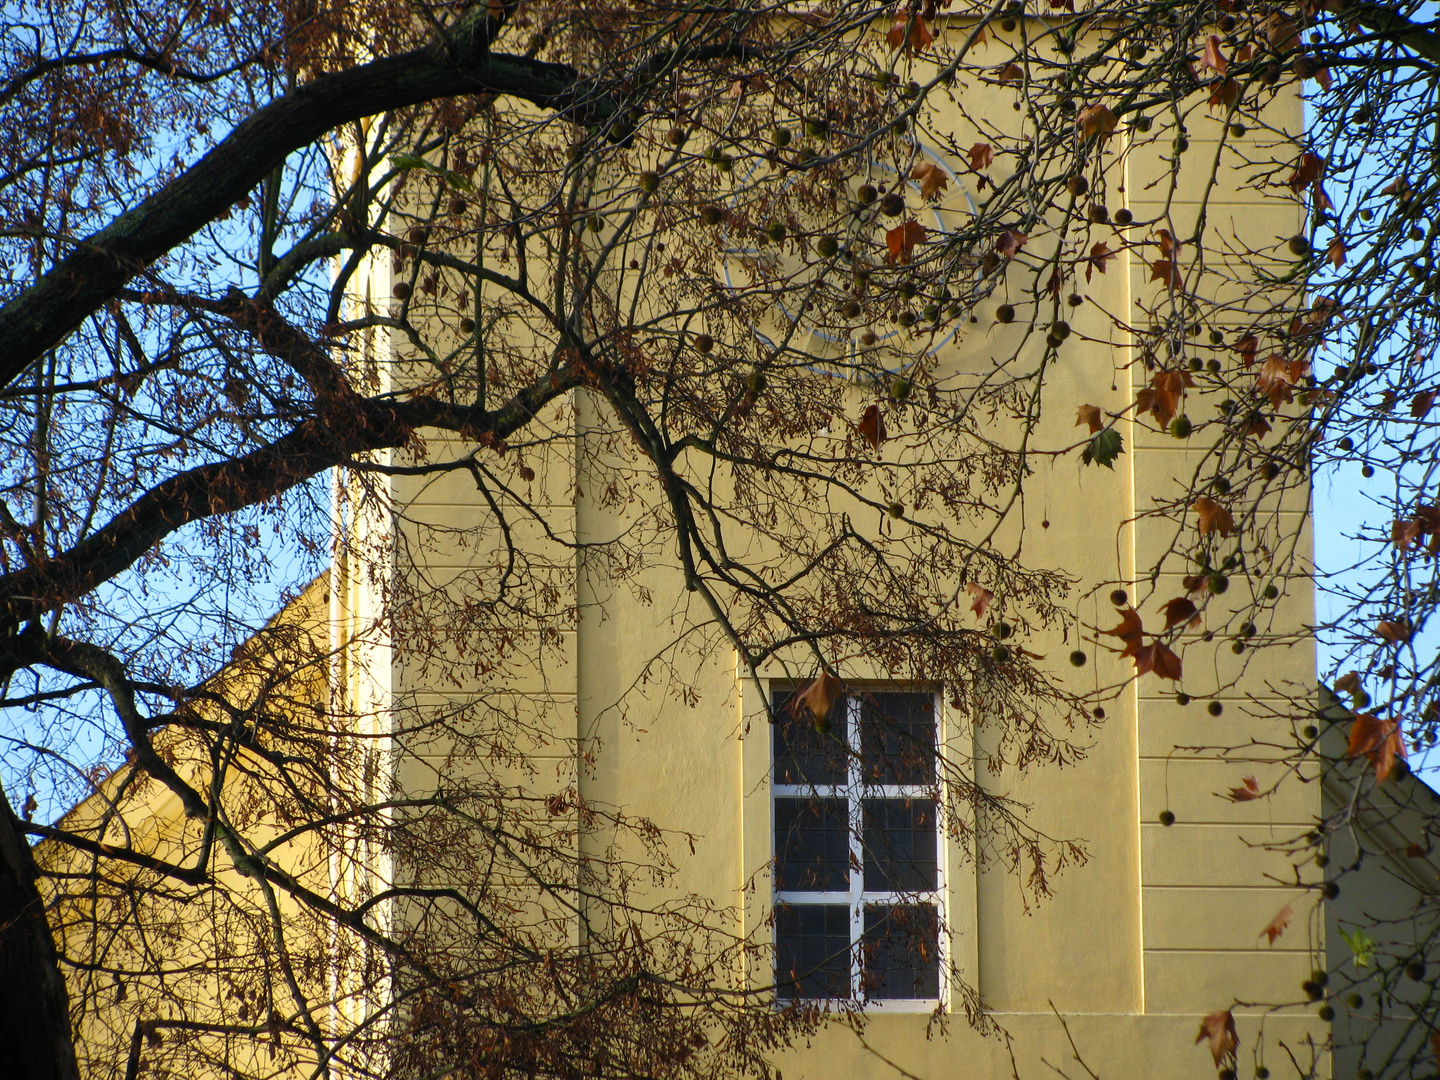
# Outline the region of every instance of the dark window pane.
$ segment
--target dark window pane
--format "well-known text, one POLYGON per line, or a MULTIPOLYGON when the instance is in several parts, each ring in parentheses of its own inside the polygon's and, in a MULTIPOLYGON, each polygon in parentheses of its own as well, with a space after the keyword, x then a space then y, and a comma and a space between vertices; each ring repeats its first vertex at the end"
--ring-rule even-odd
POLYGON ((862 835, 864 888, 868 891, 929 891, 937 886, 937 854, 936 809, 934 800, 916 799, 865 799, 862 803, 862 835))
POLYGON ((935 908, 930 905, 866 905, 861 953, 863 992, 870 999, 933 999, 939 996, 939 977, 938 924, 935 908))
POLYGON ((782 905, 778 906, 775 914, 776 970, 777 993, 782 998, 847 998, 851 996, 850 973, 850 912, 846 905, 782 905))
POLYGON ((861 754, 865 764, 866 783, 927 785, 935 780, 936 723, 933 694, 928 692, 913 693, 865 693, 860 696, 860 726, 861 754))
POLYGON ((776 784, 845 784, 847 777, 846 724, 846 699, 842 696, 832 708, 827 718, 830 730, 823 734, 817 731, 809 712, 797 716, 792 712, 791 704, 795 696, 794 690, 774 693, 772 701, 773 718, 772 733, 776 784))
POLYGON ((776 889, 784 891, 843 891, 848 889, 850 856, 847 798, 778 798, 774 800, 774 830, 776 865, 776 889))

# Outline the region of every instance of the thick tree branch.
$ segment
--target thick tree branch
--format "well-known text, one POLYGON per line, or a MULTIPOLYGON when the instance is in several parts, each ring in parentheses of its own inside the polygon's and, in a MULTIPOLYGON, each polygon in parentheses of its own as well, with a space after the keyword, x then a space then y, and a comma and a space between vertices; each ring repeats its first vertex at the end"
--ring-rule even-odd
POLYGON ((613 99, 590 88, 572 67, 511 55, 489 53, 487 37, 468 24, 439 44, 318 78, 251 114, 201 160, 148 199, 84 241, 56 267, 0 309, 0 385, 7 385, 47 350, 59 345, 82 321, 114 297, 134 275, 178 245, 241 198, 292 153, 346 122, 448 96, 489 93, 518 97, 543 107, 564 111, 580 122, 594 124, 615 120, 620 108, 613 99))
POLYGON ((1344 17, 1353 18, 1358 24, 1392 42, 1436 64, 1440 64, 1440 37, 1430 24, 1416 24, 1407 19, 1395 8, 1380 4, 1363 3, 1347 6, 1343 13, 1344 17))
POLYGON ((10 1074, 33 1080, 78 1080, 78 1069, 71 1037, 66 990, 57 962, 52 936, 36 884, 37 873, 29 847, 21 835, 21 824, 0 790, 0 1042, 10 1074))
POLYGON ((545 404, 585 381, 584 368, 574 364, 553 375, 543 375, 494 411, 462 407, 424 396, 401 402, 370 398, 357 401, 350 425, 339 431, 313 420, 301 424, 286 435, 239 458, 198 466, 162 481, 110 520, 105 526, 54 559, 0 577, 0 625, 17 626, 89 592, 129 568, 157 543, 187 523, 261 503, 346 460, 348 456, 403 445, 418 427, 436 427, 494 445, 528 422, 545 404))

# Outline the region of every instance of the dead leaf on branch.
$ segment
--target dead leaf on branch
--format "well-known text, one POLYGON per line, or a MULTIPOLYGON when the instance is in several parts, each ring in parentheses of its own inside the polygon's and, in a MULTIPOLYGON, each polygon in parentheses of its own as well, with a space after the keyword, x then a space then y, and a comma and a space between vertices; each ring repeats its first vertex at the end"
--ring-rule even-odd
POLYGON ((1198 518, 1198 530, 1202 536, 1218 531, 1222 537, 1229 537, 1235 530, 1231 511, 1208 496, 1201 496, 1191 505, 1198 518))
POLYGON ((1327 249, 1327 258, 1337 270, 1346 262, 1347 254, 1347 247, 1341 238, 1337 237, 1332 240, 1327 249))
POLYGON ((910 262, 915 247, 926 242, 928 238, 927 230, 913 219, 886 232, 887 256, 887 265, 895 265, 910 262))
POLYGON ((1268 938, 1269 944, 1273 946, 1275 942, 1283 933, 1288 926, 1294 914, 1292 904, 1286 904, 1274 917, 1261 932, 1268 938))
POLYGON ((1228 69, 1228 64, 1221 51, 1221 40, 1219 36, 1212 34, 1207 37, 1202 53, 1202 65, 1210 68, 1222 76, 1226 74, 1228 69))
POLYGON ((1234 78, 1226 77, 1217 82, 1208 101, 1209 108, 1223 107, 1227 109, 1233 109, 1239 104, 1242 94, 1241 84, 1234 78))
POLYGON ((1142 646, 1144 633, 1142 620, 1133 607, 1126 606, 1121 612, 1121 623, 1112 630, 1102 631, 1104 635, 1118 637, 1125 645, 1120 655, 1124 657, 1133 656, 1142 646))
POLYGON ((1152 386, 1141 390, 1137 395, 1136 414, 1149 411, 1163 428, 1177 413, 1186 388, 1195 386, 1190 372, 1164 370, 1156 372, 1152 379, 1152 386))
POLYGON ((1387 642, 1393 644, 1402 644, 1408 642, 1412 633, 1411 628, 1407 620, 1400 619, 1396 620, 1384 620, 1378 623, 1375 631, 1378 636, 1387 642))
POLYGON ((990 143, 975 143, 968 152, 969 163, 972 170, 978 172, 988 168, 994 162, 994 151, 990 143))
POLYGON ((1086 281, 1090 282, 1093 272, 1106 273, 1106 262, 1116 257, 1116 253, 1111 251, 1106 241, 1098 241, 1093 245, 1087 258, 1086 281))
POLYGON ((1361 677, 1359 672, 1351 671, 1338 678, 1333 686, 1336 691, 1342 693, 1353 693, 1361 688, 1361 677))
POLYGON ((1096 405, 1086 404, 1077 407, 1077 418, 1075 426, 1088 425, 1091 435, 1099 432, 1104 426, 1101 410, 1096 405))
POLYGON ((1317 210, 1330 207, 1329 201, 1323 192, 1322 179, 1324 168, 1324 160, 1312 152, 1306 151, 1302 155, 1289 181, 1292 191, 1298 195, 1307 187, 1312 187, 1312 203, 1317 210))
POLYGON ((1392 524, 1391 541, 1396 547, 1405 552, 1417 539, 1428 535, 1430 538, 1424 548, 1432 555, 1440 553, 1440 505, 1422 505, 1417 507, 1413 517, 1395 520, 1392 524))
POLYGON ((933 36, 926 26, 923 17, 918 13, 911 13, 897 20, 887 34, 887 41, 891 50, 902 49, 908 55, 923 51, 933 42, 933 36))
POLYGON ((1228 1009, 1211 1013, 1202 1020, 1199 1032, 1195 1041, 1197 1045, 1208 1039, 1214 1063, 1218 1067, 1228 1059, 1233 1065, 1238 1048, 1238 1037, 1232 1012, 1228 1009))
POLYGON ((1136 674, 1154 673, 1157 677, 1178 681, 1182 675, 1182 663, 1178 655, 1163 642, 1156 641, 1137 650, 1135 654, 1136 674))
POLYGON ((1013 82, 1022 82, 1024 78, 1024 71, 1018 64, 1012 61, 1004 65, 998 70, 997 75, 998 81, 1002 84, 1013 82))
POLYGON ((930 199, 948 188, 948 175, 940 166, 932 162, 922 162, 914 166, 910 174, 911 180, 918 180, 922 198, 930 199))
POLYGON ((1117 119, 1112 111, 1102 103, 1093 103, 1077 112, 1076 121, 1082 137, 1099 136, 1108 136, 1116 130, 1117 119))
POLYGON ((996 240, 996 252, 1007 259, 1013 259, 1028 240, 1028 236, 1016 230, 1004 230, 996 240))
POLYGON ((808 714, 813 723, 817 726, 823 724, 835 703, 844 694, 844 684, 840 679, 822 670, 815 679, 794 696, 790 704, 791 713, 799 718, 804 712, 808 714))
POLYGON ((1254 365, 1258 348, 1258 338, 1252 333, 1247 333, 1236 342, 1235 349, 1240 355, 1244 367, 1248 369, 1254 365))
POLYGON ((878 452, 887 435, 882 413, 879 406, 871 403, 863 412, 861 418, 855 427, 857 433, 878 452))
POLYGON ((972 599, 971 610, 978 617, 983 617, 995 594, 990 590, 973 582, 966 585, 965 589, 972 599))
POLYGON ((1423 419, 1434 405, 1437 397, 1437 391, 1432 390, 1416 393, 1412 399, 1410 410, 1411 417, 1417 419, 1423 419))
POLYGON ((1150 264, 1151 274, 1150 281, 1160 281, 1168 288, 1180 288, 1183 283, 1178 266, 1170 259, 1159 259, 1150 264))
POLYGON ((1249 802, 1260 798, 1261 794, 1256 777, 1254 775, 1242 777, 1242 786, 1229 789, 1229 799, 1233 802, 1249 802))
POLYGON ((1372 713, 1361 713, 1356 715, 1350 731, 1346 757, 1353 759, 1363 754, 1370 760, 1378 781, 1384 782, 1392 775, 1398 762, 1408 757, 1399 720, 1381 719, 1372 713))
POLYGON ((1167 602, 1162 609, 1165 619, 1165 630, 1169 631, 1175 627, 1198 619, 1198 609, 1194 602, 1186 597, 1178 597, 1167 602))

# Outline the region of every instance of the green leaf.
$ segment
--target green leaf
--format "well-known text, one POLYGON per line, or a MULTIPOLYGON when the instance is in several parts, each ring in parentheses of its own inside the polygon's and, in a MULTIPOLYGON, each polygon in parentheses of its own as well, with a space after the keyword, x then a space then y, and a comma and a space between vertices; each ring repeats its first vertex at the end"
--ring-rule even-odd
POLYGON ((1353 935, 1347 932, 1342 928, 1338 928, 1341 936, 1351 951, 1357 968, 1367 968, 1371 966, 1376 942, 1362 929, 1357 929, 1353 935))
POLYGON ((1114 460, 1124 451, 1123 438, 1114 427, 1104 429, 1096 434, 1082 452, 1082 459, 1085 464, 1098 464, 1113 469, 1114 460))
POLYGON ((441 177, 450 186, 466 192, 473 192, 473 185, 469 179, 459 172, 442 168, 417 155, 406 153, 391 154, 390 161, 395 168, 404 170, 420 169, 441 177))
POLYGON ((442 174, 449 185, 469 193, 474 191, 473 185, 470 180, 460 173, 450 170, 444 170, 442 174))

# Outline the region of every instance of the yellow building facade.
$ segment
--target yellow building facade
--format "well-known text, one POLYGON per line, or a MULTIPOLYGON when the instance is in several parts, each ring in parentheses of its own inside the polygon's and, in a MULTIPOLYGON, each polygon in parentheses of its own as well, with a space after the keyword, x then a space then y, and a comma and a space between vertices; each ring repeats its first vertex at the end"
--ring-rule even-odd
MULTIPOLYGON (((1286 760, 1303 737, 1291 703, 1315 686, 1315 653, 1302 631, 1313 619, 1307 504, 1291 496, 1267 509, 1276 532, 1297 535, 1283 598, 1260 631, 1278 644, 1239 655, 1192 640, 1181 705, 1175 688, 1099 647, 1076 676, 1063 666, 1078 639, 1040 630, 1023 642, 1065 678, 1118 687, 1103 724, 1073 735, 1082 752, 1062 767, 1005 769, 999 732, 971 707, 953 708, 949 686, 909 681, 873 658, 847 656, 828 737, 845 743, 828 765, 804 723, 790 746, 780 705, 815 675, 799 647, 747 673, 686 581, 678 555, 642 529, 658 495, 615 496, 612 477, 636 466, 623 430, 594 394, 580 389, 537 420, 550 442, 524 452, 523 499, 497 509, 478 502, 470 473, 371 480, 366 494, 383 512, 350 511, 343 524, 364 565, 337 565, 331 585, 338 642, 363 653, 345 707, 393 726, 395 783, 405 792, 432 792, 485 774, 535 798, 554 796, 622 810, 670 831, 677 874, 654 896, 695 895, 714 905, 728 934, 775 945, 776 964, 745 971, 750 988, 823 1001, 840 1016, 860 1001, 863 1023, 834 1022, 778 1059, 786 1078, 917 1076, 932 1080, 1043 1074, 1212 1077, 1217 1065, 1194 1037, 1202 1017, 1240 1002, 1290 1006, 1236 1011, 1244 1073, 1293 1053, 1329 1076, 1328 1030, 1300 989, 1327 949, 1318 891, 1324 875, 1295 844, 1322 816, 1317 771, 1286 760), (531 625, 517 607, 497 664, 492 641, 464 643, 419 629, 465 594, 489 595, 518 552, 539 581, 531 625), (1023 852, 1008 866, 996 823, 941 792, 952 776, 1023 807, 1037 835, 1076 844, 1038 896, 1023 852), (903 713, 922 759, 932 745, 938 764, 904 768, 866 764, 874 709, 892 720, 903 713), (522 734, 523 769, 467 751, 454 733, 469 724, 522 734), (888 830, 902 835, 907 884, 897 893, 873 855, 888 830), (414 622, 389 633, 368 630, 403 590, 414 622), (1221 797, 1248 777, 1275 796, 1250 802, 1221 797), (1292 928, 1271 943, 1263 931, 1290 904, 1292 928)), ((1147 582, 1146 573, 1175 542, 1175 524, 1145 511, 1182 493, 1207 452, 1143 424, 1122 424, 1128 451, 1109 470, 1046 462, 1028 485, 1023 550, 1035 564, 1061 567, 1078 581, 1122 586, 1147 620, 1181 587, 1178 574, 1147 582)), ((1039 441, 1071 442, 1075 402, 1123 414, 1150 374, 1124 358, 1129 339, 1106 312, 1140 312, 1158 294, 1147 256, 1139 244, 1125 248, 1087 288, 1094 301, 1069 319, 1079 342, 1047 378, 1039 441)), ((1193 156, 1220 154, 1212 188, 1170 174, 1168 135, 1123 146, 1123 202, 1148 237, 1163 226, 1185 236, 1203 207, 1222 231, 1256 240, 1292 234, 1299 219, 1247 187, 1233 147, 1218 148, 1219 120, 1188 134, 1193 156)), ((994 322, 995 297, 977 312, 979 324, 937 352, 937 380, 980 380, 1016 348, 1021 329, 994 322)), ((1075 598, 1080 621, 1107 629, 1119 616, 1106 590, 1075 598)), ((937 221, 963 213, 968 185, 963 164, 932 153, 954 184, 937 221)), ((1284 97, 1272 107, 1277 130, 1299 127, 1300 101, 1284 97)), ((576 850, 613 851, 614 834, 579 830, 576 850)), ((435 439, 426 448, 435 459, 464 459, 472 448, 435 439)), ((372 298, 390 294, 387 267, 376 265, 367 287, 372 298)), ((715 275, 729 282, 731 256, 719 250, 715 275)), ((870 398, 856 387, 852 420, 870 398)), ((388 370, 403 385, 405 361, 388 370)))

